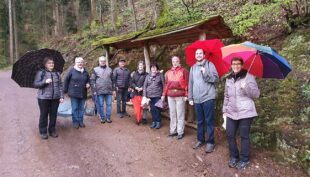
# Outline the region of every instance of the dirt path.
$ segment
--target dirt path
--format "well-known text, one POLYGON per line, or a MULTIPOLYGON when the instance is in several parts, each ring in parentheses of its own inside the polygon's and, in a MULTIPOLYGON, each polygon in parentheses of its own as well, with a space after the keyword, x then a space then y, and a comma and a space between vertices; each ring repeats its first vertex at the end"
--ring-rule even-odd
POLYGON ((88 177, 93 176, 122 177, 141 177, 151 176, 158 177, 226 176, 226 177, 249 176, 253 177, 272 176, 305 176, 300 169, 278 164, 269 158, 267 154, 253 149, 252 156, 252 165, 246 170, 241 172, 227 167, 228 154, 226 146, 226 138, 217 133, 217 144, 215 152, 207 155, 202 149, 196 151, 191 148, 195 142, 195 131, 187 128, 185 138, 179 141, 173 138, 167 138, 169 122, 165 121, 163 127, 159 130, 153 130, 146 126, 136 126, 132 118, 121 119, 113 117, 113 123, 101 125, 97 117, 85 117, 86 129, 72 129, 70 118, 59 117, 57 123, 57 129, 60 136, 56 139, 50 138, 46 141, 41 140, 38 135, 38 108, 36 98, 36 90, 19 88, 10 78, 10 72, 0 72, 0 167, 0 177, 47 176, 61 177, 76 176, 88 177))

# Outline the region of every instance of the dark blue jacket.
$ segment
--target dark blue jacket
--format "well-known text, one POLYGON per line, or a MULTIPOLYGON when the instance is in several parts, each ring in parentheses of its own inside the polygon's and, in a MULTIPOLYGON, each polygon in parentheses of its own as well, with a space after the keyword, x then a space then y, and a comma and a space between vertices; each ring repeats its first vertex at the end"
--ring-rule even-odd
POLYGON ((114 69, 113 74, 113 83, 115 84, 114 88, 129 88, 130 84, 130 78, 131 80, 130 74, 131 74, 129 70, 130 69, 118 67, 114 69))
POLYGON ((84 69, 83 73, 80 72, 73 68, 68 72, 64 80, 64 93, 69 93, 67 94, 71 97, 78 98, 87 98, 87 91, 86 84, 89 83, 89 76, 88 72, 84 69))

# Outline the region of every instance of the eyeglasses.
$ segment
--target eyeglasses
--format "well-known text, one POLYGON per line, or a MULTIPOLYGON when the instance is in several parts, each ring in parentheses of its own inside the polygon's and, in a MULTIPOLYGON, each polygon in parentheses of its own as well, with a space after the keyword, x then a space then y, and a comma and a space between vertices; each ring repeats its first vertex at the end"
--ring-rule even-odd
POLYGON ((232 63, 232 66, 241 66, 243 64, 239 63, 232 63))

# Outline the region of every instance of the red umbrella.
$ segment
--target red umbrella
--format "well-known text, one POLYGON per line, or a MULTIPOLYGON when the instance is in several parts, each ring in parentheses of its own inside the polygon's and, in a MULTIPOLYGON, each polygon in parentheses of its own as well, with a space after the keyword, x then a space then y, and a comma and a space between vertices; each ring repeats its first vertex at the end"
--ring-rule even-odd
POLYGON ((134 111, 136 115, 136 119, 138 123, 140 123, 142 116, 142 112, 143 110, 141 106, 142 98, 142 96, 136 96, 138 95, 134 96, 135 97, 131 99, 132 103, 133 103, 134 111))
POLYGON ((195 54, 196 50, 199 49, 203 49, 205 53, 206 59, 213 63, 215 66, 220 77, 229 71, 229 67, 222 59, 222 55, 221 48, 225 46, 224 45, 219 39, 214 39, 212 40, 199 40, 193 43, 186 47, 185 51, 186 57, 186 63, 190 66, 194 65, 196 63, 195 54))

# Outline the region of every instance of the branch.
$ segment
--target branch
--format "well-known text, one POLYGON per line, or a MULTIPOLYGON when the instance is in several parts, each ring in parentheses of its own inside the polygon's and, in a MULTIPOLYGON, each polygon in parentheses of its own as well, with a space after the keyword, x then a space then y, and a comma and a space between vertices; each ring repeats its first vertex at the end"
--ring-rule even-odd
POLYGON ((184 0, 181 0, 183 4, 186 8, 189 15, 191 16, 190 9, 189 11, 189 6, 186 4, 184 0))

